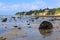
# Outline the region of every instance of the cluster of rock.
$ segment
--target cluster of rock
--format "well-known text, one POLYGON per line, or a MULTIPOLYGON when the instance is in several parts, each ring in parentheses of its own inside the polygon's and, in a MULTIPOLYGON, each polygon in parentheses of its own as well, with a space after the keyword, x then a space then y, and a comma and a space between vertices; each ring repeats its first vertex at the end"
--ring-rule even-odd
MULTIPOLYGON (((31 28, 30 24, 34 22, 37 23, 37 22, 41 22, 39 29, 48 29, 53 28, 53 27, 52 23, 48 22, 49 21, 54 21, 54 18, 45 18, 41 17, 43 18, 39 17, 29 16, 24 16, 20 17, 9 17, 11 18, 7 17, 1 17, 0 20, 1 22, 5 22, 9 21, 8 23, 8 25, 10 21, 10 25, 11 25, 11 21, 12 22, 15 28, 16 27, 17 28, 18 26, 13 23, 16 23, 18 24, 17 21, 19 22, 19 26, 20 24, 23 25, 27 24, 29 27, 30 28, 31 28), (14 21, 15 22, 13 22, 13 21, 14 21)), ((22 29, 20 28, 18 28, 18 29, 22 29)))

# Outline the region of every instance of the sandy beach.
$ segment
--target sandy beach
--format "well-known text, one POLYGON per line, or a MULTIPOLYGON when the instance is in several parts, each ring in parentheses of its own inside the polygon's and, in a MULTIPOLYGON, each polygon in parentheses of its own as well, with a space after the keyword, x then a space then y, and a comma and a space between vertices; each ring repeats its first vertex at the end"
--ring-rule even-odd
POLYGON ((7 32, 0 34, 0 40, 3 40, 5 38, 6 40, 60 40, 60 27, 59 27, 60 26, 60 20, 55 20, 55 21, 49 21, 49 19, 48 18, 38 18, 38 19, 34 19, 34 17, 31 17, 29 18, 29 16, 26 17, 22 17, 21 19, 16 19, 17 21, 15 21, 11 19, 11 21, 9 21, 10 19, 8 20, 9 22, 6 22, 4 23, 4 22, 1 22, 1 24, 0 24, 3 29, 9 30, 7 32), (44 30, 41 31, 41 30, 39 31, 38 27, 39 28, 39 26, 42 21, 46 20, 47 21, 51 22, 53 24, 53 30, 51 32, 48 33, 43 33, 44 30), (1 37, 4 37, 1 39, 1 37), (31 18, 33 18, 32 20, 31 18), (34 20, 34 21, 31 21, 34 20), (4 24, 2 25, 2 24, 4 24), (14 27, 14 26, 16 26, 14 27), (20 28, 19 28, 20 27, 20 28), (46 34, 47 34, 47 35, 46 34))
MULTIPOLYGON (((8 32, 0 36, 8 39, 5 40, 15 40, 19 39, 20 40, 17 36, 21 35, 23 39, 24 36, 22 36, 28 34, 26 33, 22 30, 20 30, 16 28, 12 28, 11 31, 8 32), (16 39, 16 37, 17 37, 17 38, 16 39)), ((24 38, 24 40, 25 40, 25 39, 24 38)))

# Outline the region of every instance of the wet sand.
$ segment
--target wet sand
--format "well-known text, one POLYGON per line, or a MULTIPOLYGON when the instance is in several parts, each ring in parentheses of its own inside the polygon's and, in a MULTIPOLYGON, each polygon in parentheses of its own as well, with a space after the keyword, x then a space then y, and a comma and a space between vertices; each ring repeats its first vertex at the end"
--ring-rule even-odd
MULTIPOLYGON (((5 40, 60 40, 60 20, 50 21, 53 25, 54 28, 50 31, 51 30, 45 30, 47 31, 43 30, 40 30, 38 29, 41 22, 44 21, 49 21, 49 18, 41 18, 35 19, 35 17, 25 16, 26 17, 16 18, 16 20, 11 18, 12 19, 8 18, 7 22, 1 22, 3 20, 0 20, 0 25, 1 27, 7 30, 10 30, 8 32, 1 34, 0 33, 0 38, 2 37, 7 39, 5 40), (14 26, 15 26, 15 27, 14 28, 14 26), (17 26, 17 27, 16 28, 16 26, 17 26), (19 28, 20 27, 22 28, 19 28)), ((51 19, 51 18, 50 17, 50 19, 51 19)), ((0 40, 1 40, 2 39, 0 39, 0 40)))
POLYGON ((37 26, 37 29, 36 26, 34 28, 33 26, 30 28, 23 29, 23 28, 20 30, 16 28, 11 28, 10 31, 0 36, 1 37, 8 38, 5 40, 60 40, 60 21, 57 20, 52 22, 54 27, 52 31, 48 33, 43 34, 44 29, 43 31, 39 31, 37 26), (47 34, 49 35, 46 35, 47 34))
POLYGON ((0 36, 1 37, 7 38, 7 40, 15 40, 19 37, 16 36, 28 34, 26 33, 22 30, 20 30, 16 28, 13 28, 9 30, 12 30, 0 36), (16 39, 16 37, 17 37, 17 38, 16 39))

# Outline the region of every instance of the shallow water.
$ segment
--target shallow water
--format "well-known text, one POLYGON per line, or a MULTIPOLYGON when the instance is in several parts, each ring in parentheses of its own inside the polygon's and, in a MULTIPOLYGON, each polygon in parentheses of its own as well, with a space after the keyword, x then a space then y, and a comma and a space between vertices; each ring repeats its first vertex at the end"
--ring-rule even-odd
POLYGON ((18 27, 21 27, 23 31, 26 32, 27 34, 23 34, 23 35, 17 34, 17 36, 16 37, 14 37, 15 40, 17 40, 18 38, 26 38, 27 40, 60 40, 60 20, 50 21, 53 25, 54 28, 50 30, 39 30, 38 28, 39 28, 39 25, 42 21, 46 20, 49 21, 50 20, 45 18, 45 19, 42 18, 41 19, 39 18, 39 19, 34 19, 34 22, 28 20, 31 20, 31 18, 30 17, 23 17, 22 19, 18 19, 16 18, 16 19, 19 20, 15 22, 13 19, 10 19, 7 22, 1 22, 1 20, 0 20, 0 34, 8 32, 8 30, 10 30, 11 28, 14 28, 13 26, 16 26, 17 25, 18 27), (30 24, 30 25, 27 25, 27 24, 30 24), (28 27, 31 26, 31 28, 28 27), (5 29, 5 27, 8 27, 5 29), (27 21, 28 21, 28 22, 27 21))
POLYGON ((0 29, 0 34, 8 32, 8 30, 1 28, 0 29))
POLYGON ((18 35, 17 33, 16 39, 17 40, 17 38, 21 38, 29 40, 60 40, 60 28, 59 24, 60 26, 60 21, 57 20, 51 23, 53 23, 53 27, 55 28, 48 30, 40 30, 39 31, 38 26, 34 26, 34 28, 32 25, 32 28, 26 28, 22 30, 28 34, 23 35, 25 34, 21 35, 20 34, 18 35))
POLYGON ((32 33, 31 31, 27 31, 31 33, 28 34, 28 36, 30 39, 31 40, 60 40, 60 28, 59 24, 60 26, 60 21, 55 21, 53 22, 54 26, 53 25, 54 28, 50 30, 43 30, 33 29, 32 33))

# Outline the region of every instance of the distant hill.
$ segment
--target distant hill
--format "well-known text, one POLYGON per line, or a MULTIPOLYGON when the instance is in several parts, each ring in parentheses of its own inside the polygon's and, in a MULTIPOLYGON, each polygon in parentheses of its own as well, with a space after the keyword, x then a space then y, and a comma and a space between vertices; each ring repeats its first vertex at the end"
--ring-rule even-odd
POLYGON ((31 10, 27 12, 18 12, 14 15, 24 16, 25 15, 34 15, 32 16, 37 15, 37 16, 44 15, 60 15, 60 8, 52 8, 54 9, 44 8, 46 9, 35 10, 31 10))

